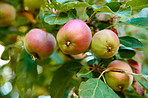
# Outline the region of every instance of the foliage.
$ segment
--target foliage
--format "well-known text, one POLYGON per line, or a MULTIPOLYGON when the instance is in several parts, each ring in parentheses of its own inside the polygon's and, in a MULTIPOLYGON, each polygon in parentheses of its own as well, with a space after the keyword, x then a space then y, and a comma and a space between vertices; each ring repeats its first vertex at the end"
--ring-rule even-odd
POLYGON ((106 98, 133 97, 148 97, 148 71, 147 73, 148 67, 147 55, 148 51, 148 17, 140 17, 142 16, 134 17, 144 8, 148 7, 148 0, 42 0, 42 4, 37 9, 33 11, 28 9, 27 11, 24 5, 24 0, 2 0, 2 2, 7 2, 14 6, 17 12, 15 20, 9 25, 4 27, 0 27, 0 44, 4 46, 5 49, 1 56, 1 60, 8 60, 9 63, 2 65, 0 63, 0 97, 5 98, 15 98, 19 96, 22 98, 35 98, 42 95, 51 96, 51 98, 73 98, 77 97, 88 98, 106 98), (112 30, 118 35, 120 42, 120 46, 118 52, 112 57, 107 59, 103 59, 95 56, 91 51, 90 47, 83 53, 79 55, 67 55, 61 52, 60 48, 58 46, 52 55, 45 59, 40 60, 30 55, 25 51, 24 46, 24 37, 28 31, 34 28, 38 28, 43 29, 50 33, 56 37, 58 30, 67 22, 73 19, 79 19, 85 22, 89 26, 91 30, 93 36, 98 30, 108 29, 112 30), (104 77, 104 73, 107 66, 110 62, 117 59, 127 62, 128 59, 133 59, 137 61, 142 64, 142 69, 141 74, 127 73, 133 75, 136 82, 143 89, 143 94, 139 94, 136 90, 133 85, 130 88, 123 92, 117 92, 110 88, 105 81, 104 77), (7 93, 3 92, 4 84, 11 83, 12 89, 7 93))

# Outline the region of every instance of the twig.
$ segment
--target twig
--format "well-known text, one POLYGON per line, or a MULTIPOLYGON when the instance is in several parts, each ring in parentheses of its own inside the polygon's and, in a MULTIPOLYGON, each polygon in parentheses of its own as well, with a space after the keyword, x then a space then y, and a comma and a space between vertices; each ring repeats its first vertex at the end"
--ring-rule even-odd
POLYGON ((102 75, 102 77, 104 81, 105 84, 106 82, 104 75, 102 75))
POLYGON ((107 71, 105 69, 100 75, 98 78, 100 79, 102 75, 107 71))
POLYGON ((120 23, 116 23, 116 24, 111 25, 104 29, 107 29, 119 24, 120 23))
POLYGON ((95 10, 94 13, 90 16, 88 21, 86 22, 89 23, 90 21, 90 20, 96 12, 95 10))

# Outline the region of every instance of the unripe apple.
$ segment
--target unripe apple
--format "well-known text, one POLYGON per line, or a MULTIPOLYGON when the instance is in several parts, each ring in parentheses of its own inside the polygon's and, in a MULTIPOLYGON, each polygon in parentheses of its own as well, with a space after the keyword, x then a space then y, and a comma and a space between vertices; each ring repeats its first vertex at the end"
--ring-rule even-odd
POLYGON ((135 68, 133 69, 132 69, 134 73, 139 74, 140 74, 141 70, 141 64, 138 62, 132 59, 129 59, 128 62, 129 65, 135 68))
POLYGON ((107 83, 110 87, 116 91, 122 91, 126 89, 130 86, 131 86, 131 85, 133 81, 133 76, 123 72, 124 73, 119 72, 122 71, 132 72, 132 70, 130 66, 125 62, 120 60, 115 60, 111 62, 108 66, 107 70, 111 70, 105 73, 105 78, 107 83))
POLYGON ((110 18, 110 16, 106 14, 102 13, 100 13, 96 15, 98 20, 103 21, 108 21, 110 18))
POLYGON ((15 8, 11 5, 7 3, 0 2, 0 26, 6 26, 10 25, 15 18, 16 16, 16 12, 15 8))
POLYGON ((65 24, 61 27, 57 34, 57 40, 59 47, 63 53, 71 55, 75 55, 83 52, 87 50, 91 42, 92 35, 91 32, 90 28, 88 27, 86 23, 80 20, 76 19, 72 20, 71 20, 65 24))
POLYGON ((24 46, 27 52, 32 55, 38 58, 39 59, 41 59, 49 56, 53 53, 56 46, 56 41, 53 35, 46 32, 46 31, 39 29, 33 29, 29 31, 26 35, 24 41, 24 46))
POLYGON ((105 30, 98 31, 97 34, 96 32, 92 39, 91 49, 93 53, 97 56, 101 58, 109 58, 115 55, 119 48, 120 43, 119 40, 118 36, 112 31, 110 30, 105 29, 105 30))
POLYGON ((26 11, 28 11, 33 12, 33 13, 37 11, 37 13, 40 9, 40 7, 43 2, 42 0, 24 0, 24 6, 26 11))

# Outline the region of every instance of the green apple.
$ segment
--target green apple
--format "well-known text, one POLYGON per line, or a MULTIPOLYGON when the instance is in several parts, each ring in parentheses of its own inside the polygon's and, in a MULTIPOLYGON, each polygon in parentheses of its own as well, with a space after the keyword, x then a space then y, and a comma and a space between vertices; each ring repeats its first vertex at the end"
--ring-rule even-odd
POLYGON ((98 31, 97 34, 96 32, 92 39, 91 48, 92 52, 97 56, 101 58, 109 58, 115 55, 119 48, 120 42, 119 44, 119 39, 118 37, 113 31, 105 29, 105 30, 98 31))
POLYGON ((111 70, 105 73, 105 78, 107 83, 110 87, 116 91, 123 91, 129 87, 129 85, 130 87, 133 81, 133 76, 129 74, 125 73, 121 73, 120 71, 132 72, 132 70, 130 66, 129 67, 128 63, 125 62, 120 60, 115 60, 111 62, 108 66, 107 70, 111 70))

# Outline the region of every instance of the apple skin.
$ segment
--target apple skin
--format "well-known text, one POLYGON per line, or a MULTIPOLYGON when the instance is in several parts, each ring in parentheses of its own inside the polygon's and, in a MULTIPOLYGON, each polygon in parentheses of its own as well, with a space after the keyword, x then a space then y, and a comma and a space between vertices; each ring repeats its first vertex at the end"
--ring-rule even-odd
POLYGON ((29 31, 26 35, 24 39, 24 46, 26 50, 29 54, 34 56, 38 58, 38 59, 42 59, 47 57, 51 55, 54 51, 56 47, 56 41, 53 35, 48 33, 48 32, 45 31, 41 29, 33 29, 29 31))
POLYGON ((59 47, 63 53, 71 55, 74 55, 82 53, 87 50, 91 42, 92 36, 90 28, 88 27, 86 23, 80 20, 76 19, 72 20, 71 20, 65 24, 61 27, 57 34, 57 40, 59 47))
POLYGON ((99 31, 96 33, 95 34, 92 39, 91 48, 92 52, 97 56, 101 58, 109 58, 115 55, 119 48, 120 43, 119 40, 118 36, 112 31, 107 29, 99 31))
POLYGON ((132 59, 129 59, 128 62, 129 65, 135 68, 133 69, 132 69, 134 73, 139 74, 140 74, 141 70, 141 64, 138 62, 132 59))
POLYGON ((12 23, 16 16, 16 12, 15 8, 11 5, 7 3, 0 2, 0 27, 2 27, 10 25, 12 23))
MULTIPOLYGON (((107 83, 110 87, 116 91, 122 91, 126 89, 130 86, 131 86, 131 85, 133 81, 133 76, 125 73, 117 72, 110 71, 105 73, 105 78, 107 83)), ((119 71, 123 70, 121 71, 124 71, 132 72, 132 70, 130 66, 125 62, 120 60, 115 60, 113 61, 109 64, 107 69, 112 70, 119 71), (121 70, 118 70, 119 69, 121 70)))

